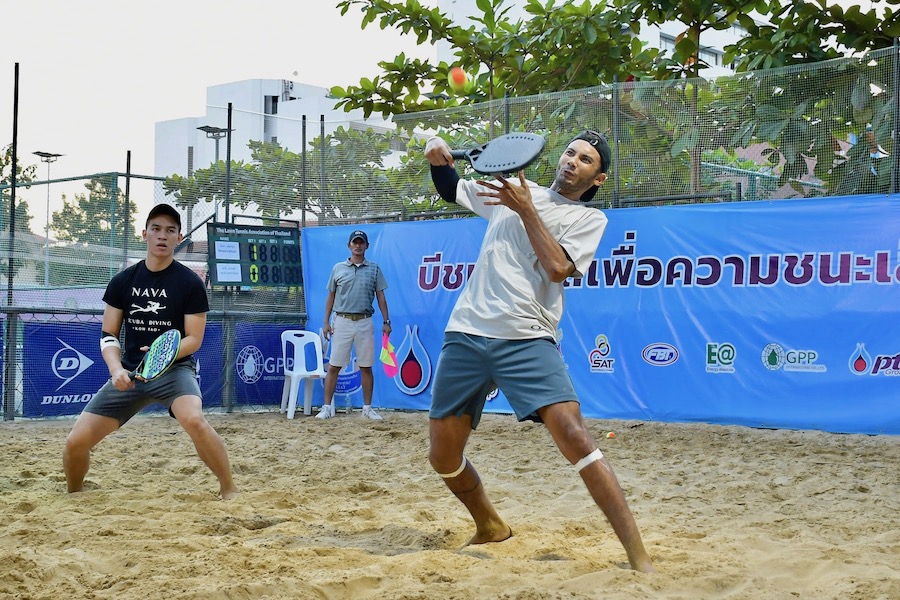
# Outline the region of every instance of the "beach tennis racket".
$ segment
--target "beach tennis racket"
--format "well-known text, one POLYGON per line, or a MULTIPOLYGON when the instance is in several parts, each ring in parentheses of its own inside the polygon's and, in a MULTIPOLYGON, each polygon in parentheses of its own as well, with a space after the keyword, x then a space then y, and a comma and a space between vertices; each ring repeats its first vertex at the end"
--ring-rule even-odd
POLYGON ((176 359, 180 347, 181 335, 178 330, 173 329, 166 331, 153 341, 141 362, 131 375, 132 379, 138 378, 145 381, 151 381, 164 373, 176 359))
POLYGON ((521 132, 502 135, 480 146, 467 150, 452 150, 451 155, 454 160, 467 160, 476 172, 489 175, 514 173, 525 168, 535 161, 543 150, 545 145, 545 140, 541 135, 530 133, 521 132))

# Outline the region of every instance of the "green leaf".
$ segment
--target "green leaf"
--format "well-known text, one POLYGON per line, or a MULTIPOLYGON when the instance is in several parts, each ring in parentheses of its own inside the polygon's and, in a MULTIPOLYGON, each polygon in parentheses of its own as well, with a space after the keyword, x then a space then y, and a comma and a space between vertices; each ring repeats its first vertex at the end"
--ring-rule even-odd
POLYGON ((674 142, 671 149, 671 156, 674 157, 686 150, 690 150, 696 147, 699 141, 699 129, 695 128, 691 128, 683 135, 674 142))
POLYGON ((862 111, 867 108, 871 95, 870 95, 868 82, 864 81, 862 77, 859 77, 854 86, 851 93, 851 104, 856 111, 862 111))

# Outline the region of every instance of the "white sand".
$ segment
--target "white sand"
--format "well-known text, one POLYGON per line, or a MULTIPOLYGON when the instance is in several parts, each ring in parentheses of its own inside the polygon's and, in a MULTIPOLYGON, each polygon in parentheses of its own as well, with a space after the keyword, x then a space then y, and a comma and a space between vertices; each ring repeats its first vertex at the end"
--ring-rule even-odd
POLYGON ((590 426, 617 473, 659 573, 647 576, 627 569, 624 551, 572 468, 563 459, 542 426, 518 423, 510 416, 486 415, 467 449, 501 515, 510 523, 516 535, 506 542, 457 550, 473 533, 470 517, 427 463, 427 414, 386 411, 384 422, 365 421, 357 413, 325 422, 302 416, 292 421, 279 414, 211 415, 210 421, 226 440, 241 495, 229 503, 217 499, 218 483, 197 457, 185 432, 169 417, 139 417, 95 447, 85 493, 66 495, 60 455, 72 421, 0 422, 0 599, 211 599, 544 599, 802 599, 897 600, 900 590, 900 438, 766 430, 696 424, 670 424, 591 420, 590 426), (610 429, 618 434, 614 440, 602 436, 610 429))

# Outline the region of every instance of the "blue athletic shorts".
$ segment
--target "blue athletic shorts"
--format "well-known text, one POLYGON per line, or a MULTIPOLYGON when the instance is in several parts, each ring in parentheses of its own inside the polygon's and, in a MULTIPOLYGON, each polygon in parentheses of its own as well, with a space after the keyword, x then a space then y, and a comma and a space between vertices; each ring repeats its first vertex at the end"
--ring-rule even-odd
POLYGON ((471 414, 473 429, 477 426, 489 392, 498 387, 504 394, 519 420, 539 420, 537 410, 548 405, 565 401, 578 401, 573 385, 555 341, 550 338, 519 340, 494 339, 456 332, 446 332, 436 368, 432 391, 432 405, 429 415, 433 418, 471 414))
POLYGON ((196 364, 194 358, 181 362, 175 363, 160 377, 149 382, 135 381, 135 387, 126 391, 120 391, 108 380, 87 404, 83 411, 117 419, 121 427, 143 408, 158 402, 169 409, 177 398, 188 395, 202 397, 196 374, 196 364))

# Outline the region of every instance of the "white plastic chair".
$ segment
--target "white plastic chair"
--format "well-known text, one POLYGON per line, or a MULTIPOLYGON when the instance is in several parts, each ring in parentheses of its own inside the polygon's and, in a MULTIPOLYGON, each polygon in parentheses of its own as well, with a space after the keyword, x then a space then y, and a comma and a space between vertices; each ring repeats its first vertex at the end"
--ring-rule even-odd
POLYGON ((281 333, 284 370, 284 384, 281 405, 281 413, 287 411, 287 418, 293 420, 298 399, 300 384, 302 380, 306 380, 304 392, 304 415, 311 415, 311 408, 314 379, 326 377, 321 340, 319 334, 315 332, 302 330, 286 330, 281 333), (307 355, 307 348, 311 345, 313 349, 315 364, 308 364, 307 355))

